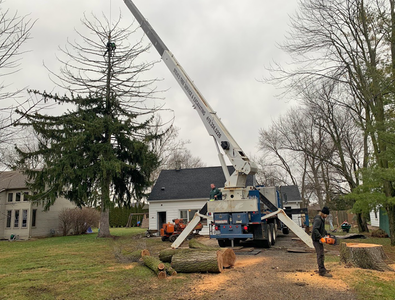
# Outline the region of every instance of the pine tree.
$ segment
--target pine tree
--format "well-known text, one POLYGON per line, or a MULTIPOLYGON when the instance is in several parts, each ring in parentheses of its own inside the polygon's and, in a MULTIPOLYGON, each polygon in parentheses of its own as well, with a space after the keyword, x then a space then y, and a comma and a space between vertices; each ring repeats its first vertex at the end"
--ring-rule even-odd
POLYGON ((49 103, 54 102, 68 107, 67 111, 56 116, 38 112, 26 115, 28 121, 21 126, 32 126, 39 139, 38 151, 28 152, 17 149, 20 155, 19 165, 24 165, 25 161, 41 156, 44 162, 40 170, 24 170, 30 180, 29 187, 36 192, 31 201, 42 201, 47 210, 59 196, 63 196, 80 206, 97 205, 101 207, 100 237, 109 236, 109 208, 116 203, 129 206, 134 199, 141 200, 151 183, 149 179, 152 172, 158 166, 159 160, 150 147, 150 142, 159 136, 147 134, 155 112, 160 108, 156 106, 149 108, 146 101, 153 98, 153 90, 148 88, 155 80, 139 80, 139 75, 152 67, 153 63, 136 64, 137 57, 148 49, 139 42, 132 46, 128 45, 127 40, 132 32, 128 29, 118 29, 119 20, 112 29, 107 19, 105 25, 94 16, 94 24, 85 17, 83 23, 95 37, 79 34, 84 43, 69 43, 71 49, 66 48, 62 51, 68 60, 59 60, 65 63, 59 75, 52 72, 59 85, 68 90, 64 96, 38 91, 29 91, 49 103))

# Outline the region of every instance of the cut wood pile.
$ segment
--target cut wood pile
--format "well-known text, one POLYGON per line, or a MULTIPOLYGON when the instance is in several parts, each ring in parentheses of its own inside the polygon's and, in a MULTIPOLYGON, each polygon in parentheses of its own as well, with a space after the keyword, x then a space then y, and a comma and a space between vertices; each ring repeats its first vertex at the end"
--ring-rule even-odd
POLYGON ((207 246, 193 239, 189 243, 190 248, 172 249, 165 249, 159 252, 159 259, 151 256, 150 255, 148 250, 141 250, 141 258, 144 264, 154 272, 161 279, 166 278, 167 275, 172 276, 176 275, 178 273, 199 273, 203 272, 216 273, 221 273, 224 268, 228 268, 234 266, 236 259, 236 255, 232 249, 222 249, 207 246))
POLYGON ((381 271, 394 271, 385 261, 387 257, 384 252, 382 245, 362 243, 341 243, 340 254, 340 261, 348 265, 365 269, 371 269, 381 271))

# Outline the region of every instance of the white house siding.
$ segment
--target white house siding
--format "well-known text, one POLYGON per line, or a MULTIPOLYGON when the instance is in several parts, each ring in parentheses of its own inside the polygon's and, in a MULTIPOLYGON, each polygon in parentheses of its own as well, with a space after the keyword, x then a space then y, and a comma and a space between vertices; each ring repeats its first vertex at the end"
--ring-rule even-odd
POLYGON ((379 212, 379 208, 378 207, 375 214, 375 211, 371 211, 370 214, 371 226, 378 227, 380 226, 379 212))
MULTIPOLYGON (((165 201, 151 201, 149 204, 149 230, 159 230, 158 225, 158 221, 157 217, 159 212, 166 212, 166 223, 170 222, 174 219, 180 218, 180 210, 199 210, 207 203, 207 199, 196 200, 184 199, 183 200, 171 201, 173 200, 165 201)), ((209 235, 209 227, 207 223, 203 228, 200 234, 205 235, 209 235)))

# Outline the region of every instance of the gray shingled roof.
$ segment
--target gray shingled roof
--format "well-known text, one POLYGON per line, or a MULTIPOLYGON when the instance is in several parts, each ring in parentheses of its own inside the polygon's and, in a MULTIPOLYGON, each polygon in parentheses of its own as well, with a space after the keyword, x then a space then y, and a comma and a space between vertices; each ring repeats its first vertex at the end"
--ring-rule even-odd
POLYGON ((18 171, 3 171, 5 172, 0 172, 0 191, 4 190, 17 189, 21 189, 26 188, 26 183, 27 177, 22 173, 18 171))
MULTIPOLYGON (((210 184, 213 183, 219 188, 223 187, 226 180, 221 167, 206 167, 202 168, 197 168, 174 170, 162 170, 152 190, 148 200, 151 201, 163 200, 190 199, 196 199, 209 198, 210 188, 210 184)), ((253 175, 247 177, 247 185, 253 185, 253 175)), ((232 166, 227 166, 231 175, 234 170, 232 166)))

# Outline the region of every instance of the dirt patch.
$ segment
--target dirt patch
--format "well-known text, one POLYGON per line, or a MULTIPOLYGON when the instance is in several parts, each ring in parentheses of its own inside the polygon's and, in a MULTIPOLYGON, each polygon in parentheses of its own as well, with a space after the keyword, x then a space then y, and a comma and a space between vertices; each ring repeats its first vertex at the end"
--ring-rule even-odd
MULTIPOLYGON (((252 256, 244 255, 238 255, 234 268, 226 270, 220 274, 206 274, 197 279, 193 287, 189 292, 182 295, 186 299, 237 299, 244 300, 264 298, 271 299, 285 299, 289 298, 296 299, 334 299, 338 297, 344 299, 357 299, 351 288, 342 280, 343 276, 349 276, 353 271, 336 263, 326 263, 327 268, 332 270, 333 278, 320 277, 315 271, 317 269, 315 253, 289 253, 286 249, 292 247, 301 248, 305 246, 291 235, 279 235, 275 248, 262 249, 261 253, 252 256)), ((211 244, 214 240, 208 240, 207 243, 211 244)), ((201 238, 200 242, 207 242, 201 238)))

